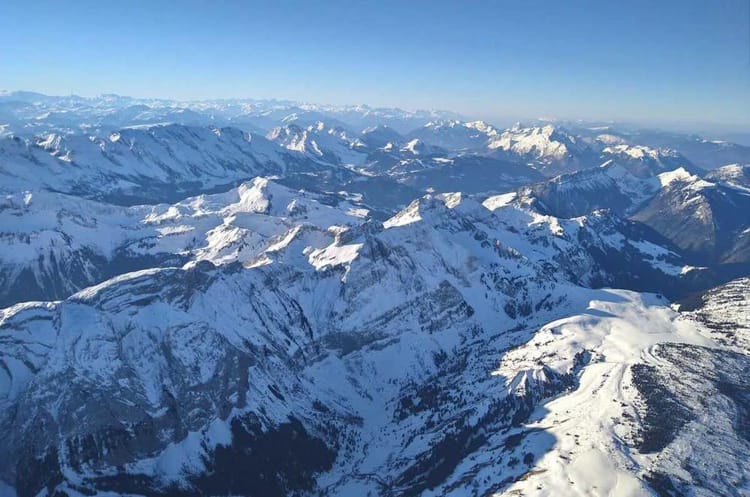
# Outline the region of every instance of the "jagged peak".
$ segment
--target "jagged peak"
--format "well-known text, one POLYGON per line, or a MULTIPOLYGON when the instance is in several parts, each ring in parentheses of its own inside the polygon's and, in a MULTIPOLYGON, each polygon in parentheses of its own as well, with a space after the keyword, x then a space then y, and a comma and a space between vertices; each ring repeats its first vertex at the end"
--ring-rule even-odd
POLYGON ((36 145, 46 150, 54 150, 59 149, 61 145, 64 141, 64 137, 58 133, 49 133, 39 137, 35 142, 36 145))
POLYGON ((487 208, 477 201, 460 192, 448 192, 450 193, 427 194, 414 200, 405 208, 383 223, 384 229, 406 225, 432 218, 440 218, 452 211, 457 215, 467 215, 473 217, 481 217, 487 213, 487 208))

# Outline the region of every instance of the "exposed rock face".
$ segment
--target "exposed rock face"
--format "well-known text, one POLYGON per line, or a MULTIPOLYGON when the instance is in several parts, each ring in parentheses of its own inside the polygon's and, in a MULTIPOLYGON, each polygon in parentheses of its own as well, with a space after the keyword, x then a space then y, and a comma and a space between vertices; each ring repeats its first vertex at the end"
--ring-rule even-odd
POLYGON ((662 186, 657 195, 650 200, 645 206, 633 215, 633 219, 644 223, 666 237, 680 249, 701 263, 745 264, 748 262, 750 235, 747 230, 750 219, 750 196, 746 191, 733 187, 708 182, 688 173, 684 170, 679 170, 659 175, 662 186))

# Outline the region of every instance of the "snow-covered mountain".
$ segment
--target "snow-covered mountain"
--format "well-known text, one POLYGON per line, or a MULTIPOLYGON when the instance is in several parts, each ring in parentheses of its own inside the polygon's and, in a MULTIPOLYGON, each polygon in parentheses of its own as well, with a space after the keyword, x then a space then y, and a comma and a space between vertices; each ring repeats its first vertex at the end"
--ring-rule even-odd
POLYGON ((648 177, 682 168, 692 172, 700 172, 701 170, 697 168, 683 156, 674 150, 664 148, 658 149, 637 145, 618 144, 605 147, 602 152, 603 158, 614 161, 624 167, 634 175, 641 178, 648 177))
POLYGON ((355 129, 363 129, 380 126, 388 126, 400 134, 404 134, 430 121, 452 119, 461 119, 460 115, 454 112, 439 110, 420 110, 412 111, 396 108, 374 108, 366 105, 346 106, 314 105, 312 107, 345 123, 355 129))
MULTIPOLYGON (((21 496, 44 491, 167 494, 196 492, 285 494, 307 490, 339 495, 397 488, 405 495, 463 495, 476 489, 495 492, 534 485, 580 485, 594 495, 608 495, 614 487, 579 474, 559 479, 561 455, 583 467, 592 460, 620 472, 630 487, 648 493, 649 479, 633 471, 624 458, 629 451, 639 453, 640 466, 653 472, 666 443, 642 442, 650 424, 651 381, 666 381, 650 368, 669 368, 671 342, 715 346, 696 326, 682 325, 663 299, 621 291, 588 289, 580 285, 601 272, 580 243, 583 232, 612 244, 612 233, 598 233, 585 219, 562 221, 492 199, 482 205, 456 194, 423 197, 382 225, 328 209, 330 227, 295 226, 252 258, 228 250, 223 258, 125 274, 79 292, 58 303, 20 303, 1 312, 2 369, 0 423, 11 436, 3 443, 0 472, 21 496), (626 446, 595 422, 645 411, 644 421, 622 426, 626 446), (561 416, 574 405, 588 416, 561 416), (591 453, 572 449, 582 442, 591 445, 591 453)), ((285 218, 298 209, 286 190, 262 195, 264 181, 222 197, 197 198, 181 207, 209 213, 212 204, 227 205, 226 214, 243 212, 285 218)), ((160 215, 167 220, 184 215, 171 206, 160 215)), ((743 455, 741 443, 730 437, 735 454, 743 455)))
POLYGON ((398 181, 422 190, 445 192, 456 190, 468 193, 495 193, 511 191, 519 186, 534 182, 542 177, 535 169, 519 164, 480 156, 466 155, 454 157, 450 159, 439 158, 432 161, 432 167, 417 169, 407 174, 396 176, 398 181))
POLYGON ((324 123, 319 121, 305 128, 300 127, 294 124, 290 124, 275 128, 267 134, 266 138, 279 144, 288 149, 308 154, 335 164, 347 164, 360 166, 365 162, 368 146, 353 133, 341 128, 329 127, 324 123))
POLYGON ((569 133, 550 124, 537 127, 525 127, 519 123, 492 138, 487 145, 490 151, 505 157, 514 157, 534 165, 547 175, 553 175, 578 170, 596 165, 598 153, 584 141, 569 133))
POLYGON ((429 145, 417 138, 413 138, 404 143, 400 149, 400 153, 411 156, 432 156, 444 153, 444 150, 434 146, 429 145))
POLYGON ((519 194, 519 200, 528 205, 532 205, 540 211, 560 217, 573 217, 585 215, 598 209, 609 209, 618 214, 625 215, 654 195, 659 187, 659 182, 654 176, 642 178, 635 175, 617 162, 609 160, 599 167, 562 175, 525 187, 519 194))
POLYGON ((465 122, 456 120, 430 122, 408 134, 408 138, 417 139, 432 145, 451 150, 479 152, 485 150, 490 140, 499 135, 499 131, 491 125, 482 121, 465 122))
POLYGON ((670 148, 676 150, 702 169, 709 170, 731 163, 750 163, 750 146, 693 135, 687 135, 665 131, 643 130, 638 130, 628 133, 628 139, 635 143, 657 148, 670 148))
MULTIPOLYGON (((540 357, 546 367, 557 360, 568 366, 575 351, 583 350, 598 356, 578 376, 578 387, 570 395, 563 395, 536 410, 521 432, 521 443, 533 448, 544 447, 543 454, 526 477, 503 489, 510 496, 516 491, 525 495, 615 495, 621 496, 680 495, 741 495, 746 490, 749 473, 743 459, 750 454, 744 417, 748 407, 746 376, 742 373, 749 365, 746 347, 727 346, 721 335, 689 313, 679 315, 671 313, 654 301, 641 301, 647 312, 626 304, 623 308, 616 300, 591 303, 593 316, 562 320, 550 324, 529 343, 537 350, 529 354, 528 346, 519 353, 527 361, 540 357), (626 308, 637 313, 626 316, 619 313, 626 308)), ((741 338, 747 327, 748 313, 729 315, 720 325, 721 332, 741 338)), ((719 320, 714 298, 727 294, 720 289, 709 296, 704 312, 719 320)), ((747 280, 730 284, 737 297, 747 299, 747 280)))
MULTIPOLYGON (((311 132, 294 126, 281 129, 298 130, 302 141, 296 141, 293 134, 287 134, 289 148, 260 136, 246 133, 234 128, 196 127, 177 125, 158 125, 117 130, 105 136, 72 134, 68 135, 49 134, 25 139, 13 136, 0 137, 0 158, 5 166, 0 169, 0 192, 11 193, 44 189, 124 205, 147 203, 173 202, 197 194, 224 191, 259 175, 278 177, 280 182, 294 189, 305 189, 327 194, 352 196, 388 216, 420 193, 385 177, 374 178, 342 166, 345 159, 361 161, 357 139, 353 139, 353 148, 348 148, 343 144, 348 135, 337 128, 311 132), (316 148, 318 141, 332 147, 325 149, 316 148)), ((283 141, 281 134, 276 139, 283 141)))
POLYGON ((610 161, 597 168, 563 175, 521 188, 514 202, 532 207, 541 212, 564 218, 586 215, 598 209, 606 209, 620 216, 631 219, 647 227, 662 239, 658 244, 668 246, 682 254, 695 265, 712 267, 729 275, 742 275, 750 260, 748 249, 750 228, 750 191, 738 184, 742 179, 742 169, 734 166, 716 172, 712 177, 723 181, 711 182, 682 168, 641 178, 641 168, 635 169, 636 175, 615 161, 610 161))
POLYGON ((681 168, 671 172, 663 173, 658 176, 661 186, 657 194, 644 206, 633 215, 633 219, 648 225, 668 239, 686 253, 695 257, 698 263, 707 264, 719 262, 729 264, 747 264, 750 259, 750 191, 742 187, 709 182, 681 168))
POLYGON ((380 148, 387 148, 389 151, 400 148, 401 144, 405 141, 402 135, 401 135, 393 129, 386 125, 379 125, 366 128, 360 133, 360 140, 370 147, 375 149, 380 148))
POLYGON ((8 137, 0 139, 0 155, 3 161, 1 189, 7 192, 44 188, 88 197, 121 200, 126 203, 147 202, 180 198, 196 192, 226 187, 258 175, 276 175, 319 170, 325 166, 284 150, 260 136, 245 133, 233 128, 192 127, 176 125, 121 129, 106 136, 49 134, 27 139, 8 137))
POLYGON ((442 112, 317 105, 271 100, 180 102, 119 97, 52 97, 26 92, 0 93, 0 453, 0 496, 29 496, 346 495, 453 496, 742 496, 750 489, 748 428, 750 208, 747 167, 734 164, 706 172, 669 140, 639 141, 639 132, 608 124, 542 123, 505 129, 442 112))
POLYGON ((730 164, 716 169, 708 173, 705 177, 710 181, 731 183, 732 184, 748 188, 750 188, 750 164, 743 165, 737 164, 730 164))
POLYGON ((126 207, 104 204, 68 195, 41 191, 7 196, 0 205, 0 283, 0 307, 28 300, 56 300, 111 277, 136 270, 164 266, 181 266, 188 261, 209 260, 217 264, 229 260, 248 262, 295 230, 316 228, 324 231, 331 226, 358 224, 369 214, 367 210, 336 197, 291 190, 265 178, 257 178, 225 193, 189 198, 172 205, 166 204, 126 207))

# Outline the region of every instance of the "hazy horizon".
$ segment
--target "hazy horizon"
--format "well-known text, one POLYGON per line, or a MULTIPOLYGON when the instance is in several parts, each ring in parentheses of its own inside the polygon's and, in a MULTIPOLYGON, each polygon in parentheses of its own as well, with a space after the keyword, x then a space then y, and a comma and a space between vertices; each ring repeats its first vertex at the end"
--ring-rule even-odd
POLYGON ((449 108, 422 108, 390 105, 380 106, 371 105, 367 102, 356 102, 333 104, 328 102, 296 100, 291 98, 276 97, 262 98, 250 96, 225 97, 198 99, 182 99, 162 97, 127 95, 106 91, 95 94, 85 94, 77 92, 65 94, 50 94, 38 90, 25 88, 0 88, 0 95, 25 92, 38 94, 48 97, 66 98, 75 97, 90 99, 112 96, 137 100, 183 104, 217 101, 272 101, 302 105, 345 107, 365 106, 374 109, 397 109, 414 112, 431 111, 454 114, 457 119, 466 121, 481 120, 499 127, 509 127, 516 123, 527 124, 537 122, 577 123, 583 125, 617 125, 643 129, 650 129, 700 135, 708 139, 726 140, 750 146, 750 132, 747 125, 718 122, 677 122, 665 120, 661 121, 604 119, 589 119, 551 115, 543 116, 525 115, 507 116, 468 115, 449 108))
POLYGON ((14 48, 0 53, 0 88, 19 89, 59 95, 92 95, 114 93, 141 98, 196 100, 235 98, 279 99, 337 105, 364 103, 371 106, 413 109, 442 109, 493 122, 509 122, 545 116, 563 120, 614 121, 666 127, 685 126, 695 130, 710 127, 737 130, 750 124, 750 36, 748 4, 741 0, 727 0, 715 3, 666 1, 655 5, 642 1, 619 4, 578 1, 561 3, 535 2, 520 4, 468 2, 459 7, 451 2, 359 3, 332 2, 314 5, 293 1, 270 4, 237 2, 213 4, 195 0, 181 3, 179 10, 158 2, 144 6, 103 5, 85 1, 71 2, 63 11, 48 1, 8 4, 0 21, 0 42, 14 48))

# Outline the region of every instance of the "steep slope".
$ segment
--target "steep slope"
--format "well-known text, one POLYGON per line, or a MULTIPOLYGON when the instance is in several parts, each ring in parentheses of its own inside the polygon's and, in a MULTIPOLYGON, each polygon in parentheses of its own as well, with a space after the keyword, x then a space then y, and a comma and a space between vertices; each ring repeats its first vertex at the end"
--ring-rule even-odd
POLYGON ((602 156, 608 160, 612 160, 628 170, 632 174, 640 178, 647 178, 682 167, 694 174, 702 172, 699 168, 695 167, 689 160, 674 150, 663 148, 656 149, 639 145, 619 144, 603 148, 602 156))
MULTIPOLYGON (((535 412, 519 434, 528 450, 543 453, 525 477, 505 489, 508 494, 541 495, 608 495, 612 496, 741 495, 748 487, 750 475, 744 461, 750 453, 745 419, 749 404, 746 371, 750 364, 749 350, 728 348, 708 338, 708 330, 688 317, 678 316, 654 302, 643 302, 648 310, 629 305, 622 307, 616 301, 592 302, 589 315, 555 322, 539 332, 531 343, 536 347, 518 351, 527 362, 542 356, 545 365, 570 362, 570 357, 585 350, 595 356, 579 377, 579 386, 574 392, 549 402, 535 412)), ((747 315, 741 315, 741 325, 747 327, 747 315)))
POLYGON ((734 164, 704 175, 667 144, 649 146, 611 125, 517 126, 502 133, 483 122, 468 123, 441 112, 251 100, 188 102, 134 99, 113 95, 91 98, 0 92, 0 497, 245 495, 282 496, 374 495, 431 496, 501 495, 614 497, 743 496, 750 492, 750 349, 750 282, 746 276, 706 291, 707 287, 750 272, 750 202, 746 168, 734 164), (356 136, 346 130, 378 125, 356 136))
POLYGON ((304 128, 294 124, 289 124, 282 127, 276 127, 266 135, 268 139, 279 144, 287 149, 308 154, 334 164, 349 164, 359 166, 365 161, 368 147, 352 133, 340 128, 328 127, 324 122, 317 122, 304 128))
POLYGON ((633 219, 646 224, 670 240, 688 255, 693 256, 698 263, 746 264, 750 260, 748 247, 750 234, 750 193, 747 189, 708 182, 682 169, 659 175, 661 187, 656 195, 633 215, 633 219))
POLYGON ((287 149, 260 136, 247 134, 235 128, 197 128, 173 125, 123 129, 100 137, 96 135, 48 135, 27 139, 11 136, 0 139, 0 156, 3 160, 0 170, 0 191, 13 194, 44 189, 121 205, 152 204, 178 201, 193 195, 227 190, 257 176, 275 176, 280 183, 296 190, 315 191, 330 197, 344 196, 366 204, 376 210, 384 219, 417 196, 418 192, 404 185, 400 185, 386 177, 375 178, 370 174, 359 172, 339 164, 347 158, 361 162, 363 155, 357 152, 359 141, 354 137, 351 150, 341 143, 351 137, 338 128, 314 128, 310 133, 303 131, 308 138, 319 135, 321 143, 334 144, 337 156, 326 149, 317 149, 322 155, 315 153, 316 140, 295 142, 303 148, 308 145, 312 148, 303 152, 287 149))
POLYGON ((360 139, 367 145, 372 148, 381 148, 385 147, 389 144, 391 144, 391 148, 399 147, 405 141, 403 136, 391 128, 385 125, 379 125, 366 128, 360 133, 360 139))
POLYGON ((740 278, 730 282, 692 296, 679 302, 679 310, 688 317, 703 324, 711 338, 722 344, 736 347, 747 352, 750 348, 750 321, 748 317, 750 313, 750 278, 740 278))
POLYGON ((422 141, 416 138, 413 138, 404 143, 399 150, 400 153, 406 156, 426 156, 445 155, 446 151, 437 147, 429 145, 422 141))
POLYGON ((376 150, 368 155, 367 162, 358 172, 372 176, 386 177, 413 189, 416 196, 426 191, 443 192, 461 191, 467 193, 489 193, 506 192, 544 178, 535 168, 514 162, 488 157, 482 155, 466 154, 453 155, 444 150, 426 144, 414 138, 399 149, 389 146, 376 150))
MULTIPOLYGON (((533 262, 499 254, 496 248, 475 238, 476 229, 439 200, 428 200, 420 214, 434 222, 397 225, 374 237, 369 230, 336 231, 333 240, 304 229, 248 264, 229 263, 217 268, 206 262, 180 269, 162 269, 128 274, 82 292, 59 304, 20 305, 3 312, 3 383, 2 426, 15 437, 3 444, 3 479, 12 481, 21 495, 35 494, 42 488, 94 488, 136 493, 198 488, 204 491, 241 493, 263 487, 270 496, 313 486, 311 474, 330 469, 335 457, 344 467, 328 476, 336 486, 353 480, 341 477, 351 461, 363 476, 393 446, 395 436, 373 439, 365 452, 360 444, 391 424, 392 416, 372 407, 385 404, 393 414, 399 390, 436 372, 437 358, 485 325, 517 322, 509 317, 509 304, 524 301, 552 310, 560 297, 552 280, 540 276, 533 262), (275 476, 261 487, 263 466, 239 480, 221 478, 237 464, 254 462, 239 455, 260 443, 289 449, 271 457, 273 461, 290 460, 295 472, 274 469, 275 476), (527 274, 529 280, 489 287, 512 268, 515 275, 527 274), (475 258, 496 261, 482 270, 475 258), (311 459, 300 459, 291 454, 307 450, 311 459), (366 453, 374 459, 356 461, 357 454, 366 453), (475 269, 462 276, 466 263, 475 269), (65 396, 52 395, 65 386, 65 396), (73 408, 90 398, 84 409, 73 408), (15 331, 26 326, 30 333, 15 331)), ((443 436, 433 428, 409 427, 432 437, 443 436)))
POLYGON ((527 205, 531 205, 542 212, 561 217, 574 217, 581 216, 602 208, 609 209, 618 214, 623 215, 629 212, 656 193, 660 183, 654 178, 639 178, 617 162, 611 160, 598 167, 563 175, 523 188, 519 193, 519 200, 527 205))
POLYGON ((729 183, 747 188, 750 188, 750 164, 745 165, 735 164, 729 164, 731 165, 726 165, 709 172, 706 177, 709 181, 729 183))
POLYGON ((24 140, 16 137, 0 140, 0 154, 3 158, 2 177, 4 191, 19 191, 43 188, 94 198, 100 198, 131 204, 141 201, 145 203, 183 198, 192 194, 231 185, 261 174, 289 174, 299 171, 313 171, 323 169, 321 165, 282 149, 264 138, 247 134, 232 128, 197 128, 174 125, 124 129, 104 137, 75 135, 65 136, 52 134, 32 140, 24 140))
MULTIPOLYGON (((319 194, 288 189, 266 179, 258 178, 226 193, 191 198, 173 205, 122 207, 103 204, 66 195, 42 191, 7 196, 0 209, 1 230, 0 247, 4 255, 0 270, 3 285, 0 302, 5 305, 27 300, 42 300, 63 298, 84 287, 128 271, 167 265, 181 265, 190 260, 209 259, 217 263, 237 257, 244 261, 258 255, 265 247, 292 230, 308 224, 324 229, 332 224, 357 225, 369 214, 359 201, 378 195, 383 203, 392 205, 391 200, 405 201, 419 189, 445 190, 458 185, 467 192, 511 189, 534 178, 534 170, 514 165, 506 172, 506 165, 494 160, 480 157, 463 157, 441 163, 429 163, 429 169, 402 172, 395 176, 409 190, 402 192, 377 183, 377 177, 365 182, 352 182, 345 187, 365 194, 319 194), (370 195, 368 187, 377 190, 370 195)), ((636 230, 615 219, 594 216, 586 222, 595 227, 593 239, 598 239, 602 233, 617 232, 620 240, 648 240, 654 247, 668 245, 662 239, 636 230), (596 218, 607 222, 590 223, 596 218)), ((628 257, 627 244, 618 243, 584 245, 606 268, 607 275, 633 273, 616 269, 618 258, 628 257)), ((633 280, 604 279, 611 284, 617 281, 626 287, 672 292, 674 283, 646 278, 652 286, 633 285, 633 280)), ((529 201, 528 195, 515 202, 548 214, 550 209, 529 201)), ((669 255, 676 267, 666 271, 669 280, 682 264, 678 255, 669 255)), ((661 276, 665 273, 646 261, 645 269, 661 276)), ((666 255, 670 250, 654 248, 645 252, 666 255)), ((644 259, 641 251, 635 251, 635 260, 644 259)), ((516 229, 526 233, 527 229, 520 224, 516 229)), ((527 214, 521 219, 534 219, 527 214)), ((588 244, 589 236, 582 238, 588 244)))
POLYGON ((543 176, 533 168, 521 164, 475 155, 460 155, 449 159, 441 157, 430 160, 402 160, 389 171, 393 178, 401 183, 411 186, 421 191, 429 190, 439 192, 461 191, 467 193, 493 193, 510 191, 527 184, 540 180, 543 176))
MULTIPOLYGON (((624 226, 618 230, 627 234, 627 238, 644 239, 679 256, 689 273, 698 278, 687 286, 687 279, 682 281, 683 292, 728 280, 747 273, 748 267, 748 237, 750 233, 750 215, 745 215, 749 198, 747 189, 731 181, 713 183, 691 174, 682 168, 653 177, 639 178, 618 163, 608 162, 600 167, 563 175, 522 188, 509 201, 545 214, 566 218, 589 215, 599 209, 605 209, 614 215, 630 221, 617 221, 624 226)), ((674 296, 676 288, 671 284, 657 279, 646 286, 635 286, 626 273, 626 279, 618 281, 618 286, 661 292, 674 296)), ((616 267, 628 267, 626 253, 614 253, 607 255, 609 271, 616 273, 616 267)), ((741 169, 730 167, 725 172, 741 173, 741 169)), ((733 175, 736 181, 741 181, 741 176, 733 175)))

